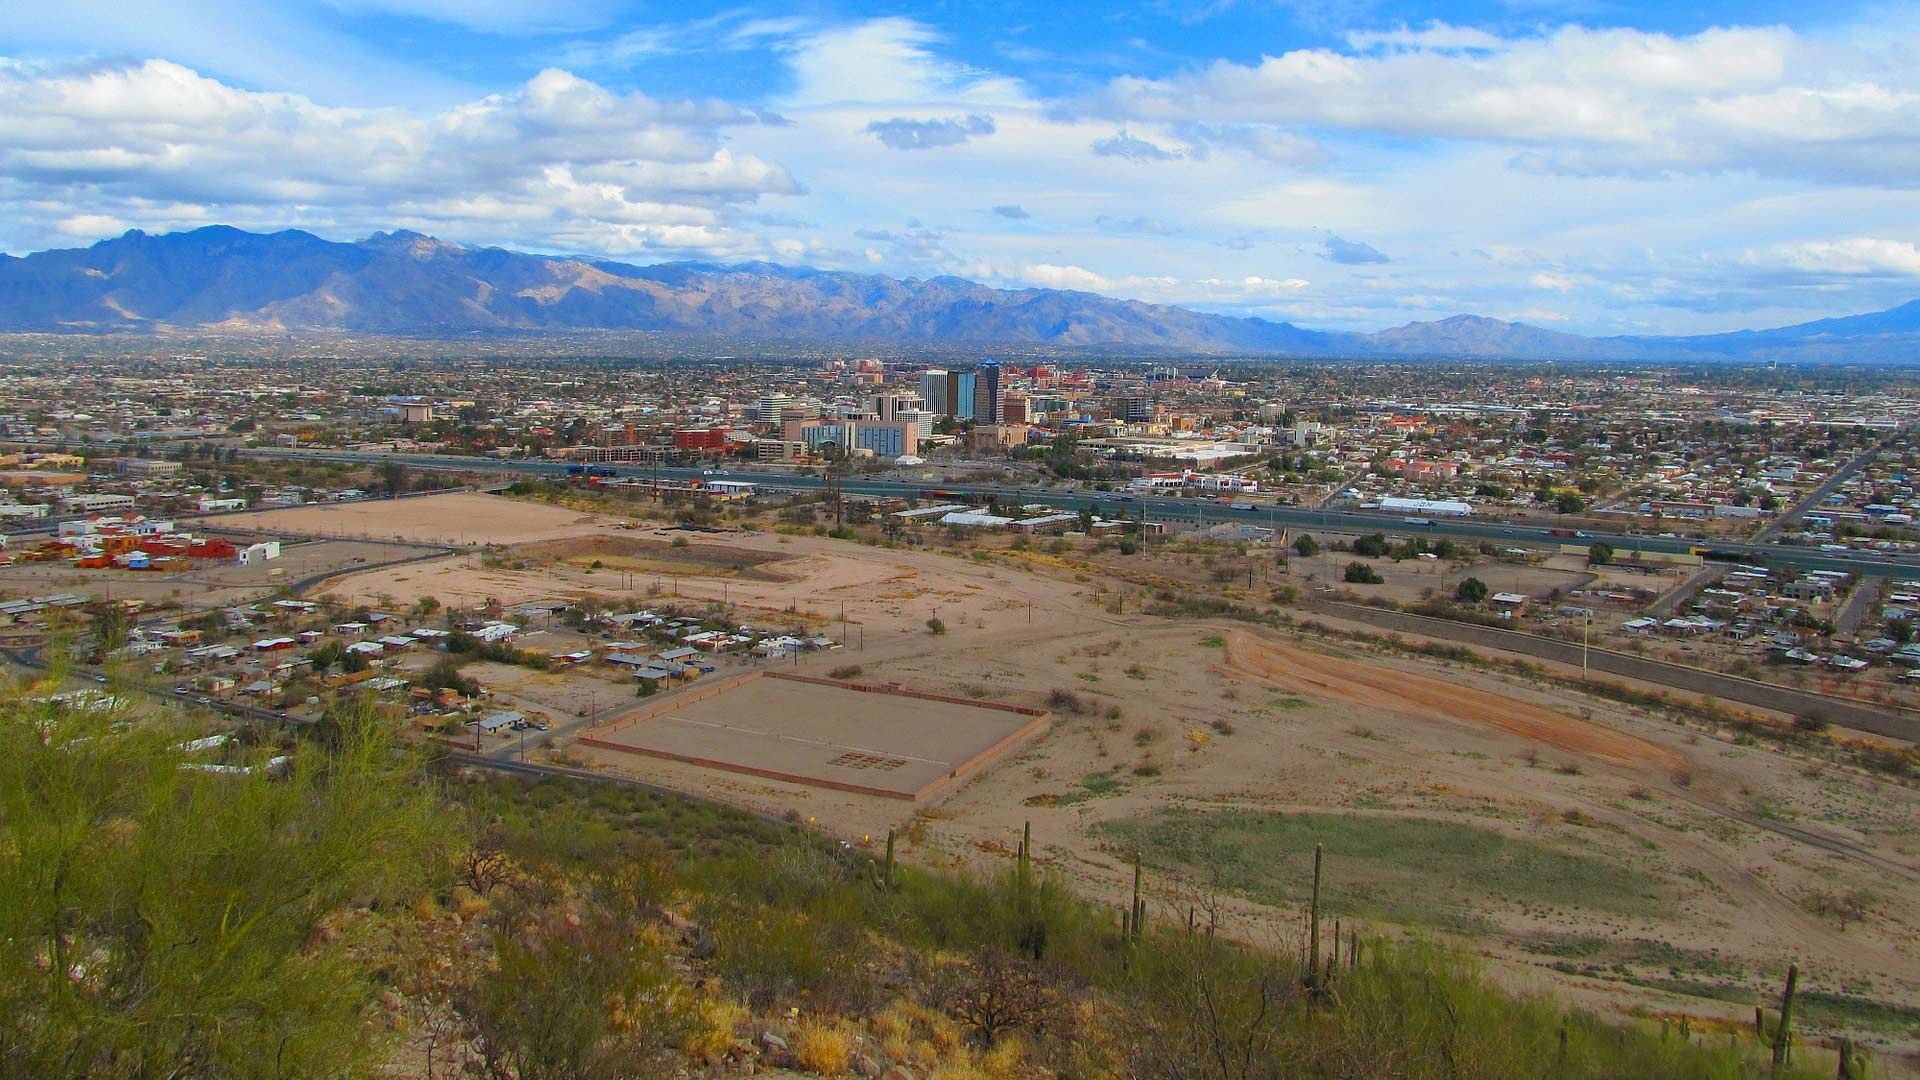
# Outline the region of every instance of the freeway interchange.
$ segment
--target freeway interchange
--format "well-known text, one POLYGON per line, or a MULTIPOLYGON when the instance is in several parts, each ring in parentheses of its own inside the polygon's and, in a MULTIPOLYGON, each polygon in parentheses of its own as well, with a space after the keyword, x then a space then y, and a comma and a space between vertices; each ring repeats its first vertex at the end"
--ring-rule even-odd
MULTIPOLYGON (((1043 504, 1071 511, 1090 509, 1106 517, 1144 515, 1151 521, 1238 522, 1288 529, 1432 536, 1513 546, 1607 543, 1623 554, 1635 552, 1686 553, 1705 546, 1739 560, 1805 570, 1826 570, 1881 577, 1920 575, 1920 556, 1829 550, 1774 541, 1700 540, 1691 538, 1589 530, 1570 535, 1566 530, 1469 518, 1415 518, 1379 511, 1260 505, 1237 509, 1223 501, 1082 489, 940 482, 911 482, 848 476, 840 481, 844 493, 896 497, 916 497, 930 488, 964 499, 1043 504)), ((568 462, 533 460, 496 460, 436 455, 286 448, 258 448, 241 451, 243 456, 278 457, 366 464, 392 462, 413 468, 494 472, 550 477, 567 475, 568 462)), ((621 477, 743 481, 770 489, 817 490, 827 486, 825 477, 783 473, 613 464, 593 466, 621 477)))

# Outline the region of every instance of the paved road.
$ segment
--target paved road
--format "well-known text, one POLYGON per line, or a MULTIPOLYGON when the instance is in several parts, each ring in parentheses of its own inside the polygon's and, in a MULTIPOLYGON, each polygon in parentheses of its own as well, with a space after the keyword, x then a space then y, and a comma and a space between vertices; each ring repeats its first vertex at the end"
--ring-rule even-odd
POLYGON ((1756 542, 1767 542, 1789 524, 1798 521, 1813 509, 1819 507, 1838 487, 1857 473, 1881 453, 1907 430, 1903 427, 1875 445, 1864 450, 1831 475, 1811 492, 1756 533, 1752 539, 1756 542))
POLYGON ((1672 616, 1682 604, 1692 598, 1697 592, 1714 584, 1731 571, 1731 564, 1718 563, 1705 566, 1689 576, 1682 582, 1655 600, 1647 610, 1647 616, 1664 619, 1672 616))
POLYGON ((1877 616, 1879 606, 1878 601, 1885 583, 1882 579, 1862 579, 1853 589, 1835 618, 1835 637, 1852 636, 1862 623, 1877 616))
MULTIPOLYGON (((1920 575, 1920 556, 1886 556, 1856 552, 1830 552, 1811 547, 1748 541, 1714 541, 1593 531, 1581 536, 1558 535, 1550 528, 1471 519, 1413 518, 1377 511, 1258 506, 1238 511, 1226 502, 1074 489, 952 483, 932 488, 920 483, 849 476, 842 484, 846 493, 909 498, 929 489, 951 493, 957 498, 982 501, 994 497, 1076 510, 1091 507, 1106 516, 1146 514, 1150 520, 1227 522, 1238 521, 1279 528, 1418 534, 1510 545, 1557 545, 1563 543, 1605 541, 1621 552, 1685 553, 1709 545, 1733 558, 1810 569, 1828 569, 1869 576, 1920 575)), ((503 473, 552 477, 566 475, 566 463, 541 460, 492 461, 435 455, 370 453, 350 451, 259 448, 242 452, 244 456, 281 457, 361 463, 394 460, 410 467, 429 469, 492 470, 503 473)), ((776 490, 816 491, 826 485, 822 477, 737 470, 724 471, 608 465, 617 476, 746 481, 776 490)))

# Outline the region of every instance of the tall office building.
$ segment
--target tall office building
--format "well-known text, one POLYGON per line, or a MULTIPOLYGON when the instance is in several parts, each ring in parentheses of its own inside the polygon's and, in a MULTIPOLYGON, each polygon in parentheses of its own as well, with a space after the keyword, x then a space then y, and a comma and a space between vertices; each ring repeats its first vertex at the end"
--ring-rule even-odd
POLYGON ((935 433, 935 425, 940 415, 930 410, 900 410, 891 419, 901 423, 914 425, 920 439, 931 438, 935 433))
POLYGON ((1008 424, 1024 424, 1029 422, 1029 401, 1025 394, 1017 391, 1008 391, 1003 395, 1002 422, 1008 424))
POLYGON ((781 423, 783 411, 794 402, 788 394, 776 392, 761 397, 752 408, 752 417, 757 422, 767 424, 781 423))
POLYGON ((924 407, 922 398, 902 393, 884 393, 873 396, 870 403, 870 410, 879 420, 892 421, 901 413, 919 411, 924 407))
POLYGON ((1001 365, 994 360, 984 360, 974 368, 973 419, 976 424, 1001 424, 1004 419, 1004 403, 1006 388, 1001 365))
POLYGON ((920 395, 924 403, 924 409, 938 416, 971 419, 975 415, 976 371, 961 372, 933 369, 921 374, 920 395))
POLYGON ((952 415, 947 391, 949 372, 943 369, 929 369, 921 374, 919 383, 920 395, 924 402, 927 410, 938 415, 952 415))
POLYGON ((977 372, 973 371, 949 373, 948 389, 949 401, 949 415, 965 420, 975 420, 977 372))

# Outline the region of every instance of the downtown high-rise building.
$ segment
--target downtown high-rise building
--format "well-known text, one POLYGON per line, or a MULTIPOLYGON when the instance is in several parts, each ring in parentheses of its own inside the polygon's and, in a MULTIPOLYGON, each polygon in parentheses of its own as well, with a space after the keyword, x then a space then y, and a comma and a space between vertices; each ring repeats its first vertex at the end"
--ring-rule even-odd
POLYGON ((920 395, 927 411, 939 416, 965 420, 975 418, 977 371, 952 371, 933 369, 921 374, 920 395))
POLYGON ((972 418, 976 424, 995 425, 1005 422, 1005 396, 1007 389, 1001 365, 997 361, 986 360, 979 363, 972 372, 974 378, 972 418))

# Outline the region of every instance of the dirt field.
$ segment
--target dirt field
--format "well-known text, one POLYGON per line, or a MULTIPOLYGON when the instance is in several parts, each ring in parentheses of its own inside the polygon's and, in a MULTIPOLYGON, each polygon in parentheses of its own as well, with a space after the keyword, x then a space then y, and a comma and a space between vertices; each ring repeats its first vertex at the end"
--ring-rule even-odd
MULTIPOLYGON (((943 694, 1041 707, 1062 693, 1053 729, 916 817, 906 802, 664 760, 562 748, 569 758, 776 815, 791 812, 855 841, 909 825, 907 857, 945 864, 1004 866, 1023 823, 1031 820, 1044 865, 1090 896, 1120 901, 1130 886, 1133 850, 1146 856, 1155 911, 1185 910, 1218 883, 1235 933, 1272 937, 1295 933, 1299 852, 1325 842, 1338 914, 1379 930, 1407 924, 1455 933, 1509 981, 1614 1013, 1650 1009, 1739 1018, 1792 961, 1800 962, 1814 1031, 1848 1029, 1888 1047, 1920 1045, 1920 971, 1920 791, 1900 781, 1481 668, 1380 655, 1334 638, 1221 622, 1136 615, 1165 583, 1207 574, 1199 565, 1158 566, 1149 555, 1124 559, 1126 580, 1061 559, 876 547, 813 536, 737 533, 692 541, 780 578, 648 575, 563 565, 487 570, 474 555, 341 580, 335 592, 459 603, 595 594, 642 607, 651 599, 729 606, 737 619, 844 634, 848 649, 802 660, 803 675, 857 664, 862 682, 896 681, 943 694), (1865 917, 1842 925, 1834 900, 1858 899, 1865 917), (932 636, 925 623, 937 615, 948 632, 932 636)), ((768 738, 780 706, 764 703, 708 718, 736 728, 724 740, 768 738)), ((678 533, 655 530, 621 535, 666 544, 678 533)), ((569 512, 531 505, 556 531, 569 512)))
POLYGON ((507 545, 577 537, 584 531, 613 527, 616 519, 581 513, 541 503, 477 493, 456 493, 395 500, 374 500, 263 511, 221 518, 221 526, 305 535, 395 540, 460 545, 507 545))
POLYGON ((1216 669, 1235 677, 1252 679, 1279 689, 1337 700, 1365 712, 1442 724, 1478 725, 1493 728, 1559 750, 1596 757, 1635 768, 1673 773, 1686 767, 1681 754, 1638 737, 1529 703, 1451 681, 1397 670, 1383 664, 1343 659, 1235 631, 1225 636, 1225 663, 1216 669))
POLYGON ((640 715, 631 715, 575 745, 605 752, 630 752, 843 791, 922 802, 947 785, 983 767, 1012 744, 1044 728, 1047 716, 957 700, 944 700, 772 674, 754 673, 683 691, 640 715))
POLYGON ((695 560, 692 573, 676 574, 670 564, 652 572, 530 563, 526 570, 487 566, 480 554, 465 554, 387 571, 338 579, 327 587, 334 595, 359 603, 385 594, 401 605, 432 595, 448 606, 474 606, 492 598, 509 605, 556 597, 599 596, 611 603, 644 606, 649 602, 712 603, 727 607, 738 620, 825 633, 871 649, 884 637, 927 637, 927 620, 938 616, 954 637, 1011 630, 1036 621, 1074 616, 1085 610, 1091 588, 1023 572, 1000 561, 983 562, 928 550, 888 549, 820 537, 761 533, 701 534, 685 549, 672 549, 670 541, 688 534, 659 529, 620 535, 622 543, 652 543, 658 560, 695 560), (714 567, 737 564, 760 569, 741 574, 712 572, 714 567))
POLYGON ((533 563, 586 570, 599 569, 645 576, 649 579, 668 576, 744 578, 763 581, 787 581, 777 566, 789 556, 720 543, 694 543, 681 536, 682 547, 650 535, 636 536, 623 533, 522 545, 514 548, 514 554, 533 563))

